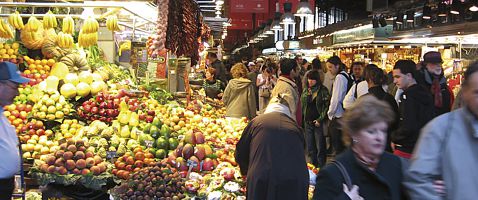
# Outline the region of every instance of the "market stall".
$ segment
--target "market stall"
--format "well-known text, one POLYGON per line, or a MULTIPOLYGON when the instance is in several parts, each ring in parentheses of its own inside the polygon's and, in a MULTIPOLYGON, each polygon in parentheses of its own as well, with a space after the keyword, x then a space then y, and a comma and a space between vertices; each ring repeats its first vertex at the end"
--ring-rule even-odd
MULTIPOLYGON (((184 61, 194 66, 198 59, 200 40, 209 39, 207 31, 201 31, 201 18, 194 1, 160 1, 151 17, 146 17, 133 7, 143 2, 131 2, 127 4, 75 3, 0 3, 3 9, 10 8, 10 13, 1 15, 9 19, 0 19, 0 36, 3 41, 0 46, 1 60, 18 64, 23 76, 30 78, 30 82, 19 88, 20 94, 12 105, 6 106, 4 114, 15 128, 20 139, 24 168, 27 181, 24 188, 17 188, 18 197, 27 195, 32 199, 50 198, 83 199, 103 199, 110 196, 116 199, 131 199, 140 196, 145 199, 181 199, 194 197, 216 199, 245 199, 244 183, 234 158, 235 145, 248 121, 243 119, 224 119, 224 109, 218 101, 214 104, 196 97, 189 102, 155 86, 156 79, 166 78, 169 87, 173 86, 171 77, 188 79, 184 61), (168 66, 178 57, 178 66, 168 66), (184 8, 181 15, 173 13, 184 8), (194 45, 184 45, 184 40, 194 45)), ((190 91, 185 80, 182 90, 190 91)), ((175 85, 180 87, 180 80, 176 80, 175 85)))

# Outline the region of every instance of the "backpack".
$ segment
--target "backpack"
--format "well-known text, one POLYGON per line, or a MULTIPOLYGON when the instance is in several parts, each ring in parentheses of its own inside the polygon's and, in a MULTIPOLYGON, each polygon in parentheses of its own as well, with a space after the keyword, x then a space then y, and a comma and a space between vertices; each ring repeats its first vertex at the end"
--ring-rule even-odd
POLYGON ((340 75, 344 76, 347 80, 347 89, 346 93, 348 93, 349 89, 350 90, 354 83, 354 81, 351 76, 344 71, 340 71, 338 75, 340 75))

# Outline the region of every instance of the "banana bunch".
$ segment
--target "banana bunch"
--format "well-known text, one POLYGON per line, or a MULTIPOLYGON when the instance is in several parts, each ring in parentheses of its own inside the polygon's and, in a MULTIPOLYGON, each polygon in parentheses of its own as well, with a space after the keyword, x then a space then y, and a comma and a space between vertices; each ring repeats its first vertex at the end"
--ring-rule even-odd
POLYGON ((19 13, 18 11, 14 11, 16 12, 12 14, 8 17, 8 21, 10 25, 19 30, 23 29, 24 28, 24 24, 22 18, 19 13))
POLYGON ((129 40, 124 41, 122 44, 121 44, 119 49, 118 52, 119 56, 121 56, 123 51, 130 50, 131 50, 131 41, 129 40))
POLYGON ((62 32, 60 32, 57 37, 57 45, 61 48, 72 48, 74 46, 74 42, 73 38, 70 34, 66 34, 62 32))
POLYGON ((88 17, 84 22, 83 26, 82 27, 82 31, 84 34, 97 33, 97 32, 99 28, 99 24, 97 20, 91 17, 88 17))
POLYGON ((14 38, 14 35, 11 29, 8 25, 4 20, 0 20, 0 37, 7 38, 7 39, 12 38, 14 38))
POLYGON ((55 15, 50 11, 48 11, 44 17, 43 20, 43 27, 46 29, 54 28, 58 26, 57 21, 55 15))
POLYGON ((96 44, 98 39, 98 34, 97 32, 91 33, 84 33, 83 30, 80 30, 79 36, 78 38, 78 42, 79 46, 84 47, 88 47, 96 44))
POLYGON ((62 22, 62 31, 66 34, 73 34, 74 32, 74 21, 71 16, 68 16, 64 18, 62 22))
POLYGON ((112 15, 108 16, 108 17, 106 21, 106 25, 108 29, 108 30, 113 31, 119 31, 121 30, 118 24, 118 20, 116 15, 112 15))
POLYGON ((35 32, 39 29, 42 24, 36 17, 32 16, 31 16, 28 21, 26 25, 27 27, 28 25, 31 32, 35 32))

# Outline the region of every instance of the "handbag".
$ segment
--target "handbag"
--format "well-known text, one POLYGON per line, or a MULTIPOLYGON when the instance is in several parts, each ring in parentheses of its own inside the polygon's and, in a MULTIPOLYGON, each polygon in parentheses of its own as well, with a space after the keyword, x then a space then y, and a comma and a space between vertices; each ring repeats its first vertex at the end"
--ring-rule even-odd
POLYGON ((261 88, 260 97, 264 97, 269 98, 271 96, 271 92, 269 88, 261 88))
POLYGON ((337 161, 333 161, 332 164, 333 164, 338 168, 342 175, 344 179, 346 186, 350 191, 353 186, 351 179, 347 171, 341 162, 340 162, 336 160, 337 161))

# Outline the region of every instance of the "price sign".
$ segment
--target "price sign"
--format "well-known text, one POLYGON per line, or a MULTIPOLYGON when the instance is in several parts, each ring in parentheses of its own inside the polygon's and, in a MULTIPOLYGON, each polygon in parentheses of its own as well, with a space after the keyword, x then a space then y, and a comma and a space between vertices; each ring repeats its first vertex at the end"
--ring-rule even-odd
POLYGON ((153 145, 154 141, 150 140, 145 140, 145 146, 149 148, 153 147, 153 145))
POLYGON ((189 179, 190 174, 193 168, 199 165, 198 164, 198 163, 194 161, 190 160, 187 161, 187 166, 189 166, 188 172, 186 176, 186 179, 189 179))
POLYGON ((111 159, 109 160, 113 161, 113 159, 117 157, 117 152, 115 151, 108 151, 106 152, 107 156, 106 154, 107 159, 111 159))

